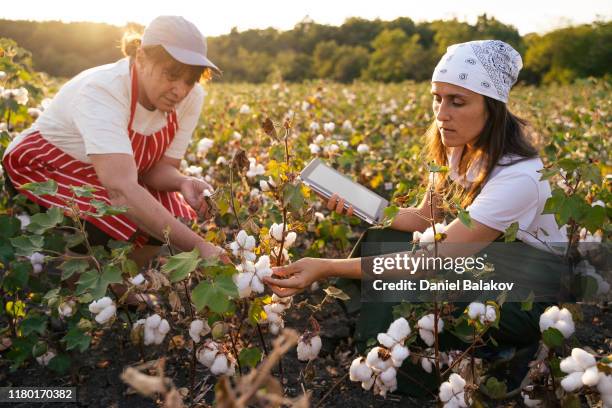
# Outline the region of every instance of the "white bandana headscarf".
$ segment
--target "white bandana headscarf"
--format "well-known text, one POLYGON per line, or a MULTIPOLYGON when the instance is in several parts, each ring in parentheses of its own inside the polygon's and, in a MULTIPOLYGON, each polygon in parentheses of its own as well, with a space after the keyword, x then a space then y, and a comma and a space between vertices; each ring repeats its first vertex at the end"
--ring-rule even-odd
POLYGON ((488 96, 497 100, 507 103, 510 89, 516 82, 522 65, 522 60, 519 53, 506 43, 498 40, 481 40, 452 45, 448 47, 447 51, 435 68, 433 73, 432 82, 436 81, 449 83, 466 88, 482 95, 488 96))

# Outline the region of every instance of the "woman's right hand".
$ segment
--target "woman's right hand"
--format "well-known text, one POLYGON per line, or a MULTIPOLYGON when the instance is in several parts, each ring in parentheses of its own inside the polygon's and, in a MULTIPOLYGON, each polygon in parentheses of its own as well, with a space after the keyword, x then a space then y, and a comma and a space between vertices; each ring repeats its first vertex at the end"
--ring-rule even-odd
POLYGON ((327 203, 327 207, 330 211, 334 211, 340 215, 345 214, 349 216, 353 216, 353 205, 349 206, 346 210, 344 208, 345 200, 334 193, 329 199, 327 203))
POLYGON ((224 264, 231 264, 231 261, 226 251, 222 248, 218 246, 212 244, 208 242, 203 242, 196 246, 199 251, 202 258, 218 257, 224 264))

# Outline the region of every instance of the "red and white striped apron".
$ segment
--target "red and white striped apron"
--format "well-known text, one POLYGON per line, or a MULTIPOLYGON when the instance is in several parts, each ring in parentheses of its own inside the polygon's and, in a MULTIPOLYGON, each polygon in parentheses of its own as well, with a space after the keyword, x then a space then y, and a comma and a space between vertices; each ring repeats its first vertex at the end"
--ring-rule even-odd
MULTIPOLYGON (((47 208, 54 206, 68 208, 67 201, 74 196, 69 186, 91 185, 97 188, 93 198, 81 197, 74 197, 80 210, 95 212, 95 208, 88 203, 93 199, 103 201, 110 205, 110 201, 106 189, 101 185, 92 164, 82 162, 74 158, 43 138, 40 132, 34 131, 26 136, 19 144, 4 157, 3 166, 18 191, 34 202, 47 208), (26 190, 20 189, 21 185, 30 182, 43 182, 50 179, 57 181, 58 189, 56 196, 37 196, 26 190)), ((167 115, 167 124, 152 135, 143 135, 134 131, 132 125, 138 99, 138 85, 136 71, 132 65, 131 72, 131 104, 128 131, 133 153, 139 176, 151 169, 163 156, 165 151, 172 141, 178 129, 177 117, 174 110, 167 115)), ((85 216, 83 218, 117 240, 129 240, 138 230, 135 223, 122 214, 98 218, 85 216)), ((192 220, 197 218, 197 214, 179 192, 170 192, 158 191, 145 186, 148 190, 173 216, 192 220)), ((138 236, 137 243, 142 245, 144 233, 138 236)), ((116 177, 123 177, 120 173, 116 177)))

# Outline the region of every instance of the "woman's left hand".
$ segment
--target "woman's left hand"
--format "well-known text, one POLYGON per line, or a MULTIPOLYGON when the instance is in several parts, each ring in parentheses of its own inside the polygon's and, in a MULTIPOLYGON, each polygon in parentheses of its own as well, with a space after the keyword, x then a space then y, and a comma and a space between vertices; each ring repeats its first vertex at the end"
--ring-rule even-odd
POLYGON ((264 282, 269 285, 274 293, 281 297, 291 296, 309 287, 312 283, 317 281, 326 277, 329 270, 328 260, 317 258, 303 258, 289 265, 272 268, 273 272, 273 276, 283 277, 283 279, 268 277, 264 278, 264 282))
POLYGON ((204 190, 208 189, 211 193, 213 191, 213 187, 204 181, 193 177, 187 177, 181 182, 180 189, 181 193, 187 202, 198 214, 200 216, 206 219, 210 218, 209 209, 203 194, 204 190))

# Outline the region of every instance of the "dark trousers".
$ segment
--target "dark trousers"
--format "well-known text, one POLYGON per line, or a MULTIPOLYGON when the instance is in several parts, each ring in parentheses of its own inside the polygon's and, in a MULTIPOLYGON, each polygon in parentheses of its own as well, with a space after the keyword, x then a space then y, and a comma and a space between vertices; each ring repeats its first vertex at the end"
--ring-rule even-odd
MULTIPOLYGON (((545 303, 534 303, 531 311, 522 311, 520 303, 507 303, 502 304, 499 329, 489 329, 488 333, 498 345, 493 347, 492 343, 478 350, 478 357, 495 359, 501 356, 514 361, 499 368, 503 371, 497 373, 499 380, 506 379, 510 389, 518 384, 527 371, 527 364, 536 352, 541 335, 539 328, 539 316, 551 304, 545 303)), ((386 332, 393 319, 393 307, 399 304, 390 302, 360 303, 361 282, 357 280, 342 279, 337 282, 337 286, 349 294, 352 298, 344 304, 348 312, 358 315, 354 337, 358 351, 363 354, 376 341, 377 333, 386 332)), ((378 249, 376 243, 406 243, 405 251, 411 249, 412 233, 380 228, 370 228, 360 238, 349 257, 353 258, 365 256, 383 255, 383 244, 378 249), (361 243, 369 243, 362 247, 361 243)), ((435 376, 424 371, 419 364, 415 365, 407 358, 398 373, 398 391, 412 396, 425 396, 432 392, 437 394, 438 386, 435 376)), ((445 329, 439 336, 440 350, 465 350, 469 345, 445 329)), ((455 304, 457 315, 461 315, 467 304, 455 304)), ((412 331, 416 331, 415 322, 410 322, 412 331)))

